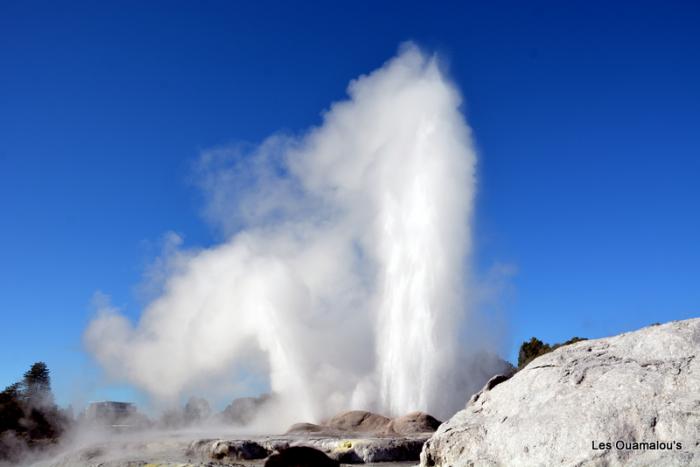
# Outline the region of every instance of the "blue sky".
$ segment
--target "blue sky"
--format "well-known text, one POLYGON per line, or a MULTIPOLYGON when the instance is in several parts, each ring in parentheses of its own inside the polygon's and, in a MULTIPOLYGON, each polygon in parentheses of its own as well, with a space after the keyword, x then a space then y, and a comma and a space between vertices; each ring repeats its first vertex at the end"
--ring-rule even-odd
POLYGON ((189 246, 210 245, 220 238, 201 218, 202 196, 188 180, 200 150, 239 141, 255 142, 278 130, 300 131, 320 121, 320 111, 344 96, 347 80, 380 66, 407 39, 442 54, 465 97, 467 118, 474 130, 480 158, 476 226, 477 267, 482 273, 498 262, 517 266, 501 311, 508 322, 508 357, 513 357, 520 342, 534 335, 548 341, 562 341, 574 335, 599 337, 663 321, 700 316, 700 182, 700 7, 694 2, 394 2, 74 2, 3 1, 0 5, 0 270, 0 387, 15 381, 36 359, 48 362, 60 401, 114 394, 129 398, 128 387, 102 388, 98 372, 82 349, 81 335, 91 315, 90 300, 97 289, 106 293, 134 319, 143 305, 136 290, 144 268, 156 255, 164 232, 179 231, 189 246))

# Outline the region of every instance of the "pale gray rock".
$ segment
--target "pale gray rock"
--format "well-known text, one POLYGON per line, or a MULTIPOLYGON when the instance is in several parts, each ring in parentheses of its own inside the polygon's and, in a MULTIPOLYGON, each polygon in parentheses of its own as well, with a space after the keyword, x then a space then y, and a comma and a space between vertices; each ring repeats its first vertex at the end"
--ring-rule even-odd
POLYGON ((688 466, 700 464, 700 318, 653 326, 614 337, 577 342, 537 358, 511 378, 492 379, 481 392, 472 397, 466 408, 440 426, 424 446, 421 455, 421 466, 579 466, 688 466), (594 449, 599 443, 611 443, 611 449, 594 449), (660 447, 659 442, 673 449, 650 449, 660 447), (647 444, 634 446, 634 442, 647 444))
POLYGON ((360 437, 356 435, 348 438, 327 437, 311 438, 307 437, 299 438, 291 442, 290 446, 303 446, 312 447, 323 452, 333 459, 345 464, 354 464, 388 462, 418 461, 422 446, 428 438, 428 435, 405 437, 360 437))
POLYGON ((352 443, 352 447, 342 456, 338 457, 339 460, 346 463, 376 463, 385 462, 418 461, 421 449, 427 438, 428 437, 413 437, 411 438, 384 438, 357 440, 352 443))
POLYGON ((311 448, 323 453, 333 460, 345 464, 387 462, 418 461, 422 446, 428 438, 429 434, 398 437, 394 436, 390 437, 365 436, 355 433, 345 433, 346 437, 320 435, 316 436, 307 435, 299 436, 289 435, 260 437, 253 440, 238 440, 204 439, 193 441, 185 452, 186 459, 225 461, 247 461, 265 458, 274 453, 283 453, 289 449, 302 447, 311 448))
POLYGON ((222 461, 263 459, 269 456, 271 451, 264 447, 256 441, 248 440, 211 440, 205 439, 195 441, 190 444, 185 452, 187 457, 196 457, 222 461))

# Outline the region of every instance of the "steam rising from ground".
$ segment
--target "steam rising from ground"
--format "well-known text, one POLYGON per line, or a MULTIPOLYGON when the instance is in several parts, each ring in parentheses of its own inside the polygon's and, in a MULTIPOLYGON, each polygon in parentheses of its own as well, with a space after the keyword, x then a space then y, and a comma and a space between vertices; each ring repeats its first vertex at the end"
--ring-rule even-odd
POLYGON ((469 393, 456 389, 467 375, 460 361, 459 327, 468 313, 467 271, 474 186, 475 157, 468 128, 460 111, 461 95, 441 71, 436 58, 409 44, 381 68, 349 83, 347 100, 333 104, 323 117, 322 124, 299 137, 271 137, 257 147, 213 150, 203 154, 200 170, 202 184, 210 200, 207 213, 231 234, 223 244, 199 251, 173 250, 156 274, 163 278, 161 293, 147 306, 136 326, 107 305, 89 326, 84 337, 89 350, 112 375, 129 381, 158 398, 172 400, 207 381, 221 381, 221 375, 263 373, 279 403, 270 417, 282 427, 296 421, 313 420, 350 408, 375 410, 393 416, 421 409, 445 417, 464 404, 469 393))

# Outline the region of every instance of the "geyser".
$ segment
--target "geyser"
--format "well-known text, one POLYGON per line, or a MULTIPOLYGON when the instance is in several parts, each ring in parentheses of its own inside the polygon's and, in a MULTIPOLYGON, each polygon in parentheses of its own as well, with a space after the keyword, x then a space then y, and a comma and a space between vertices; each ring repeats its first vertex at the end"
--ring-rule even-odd
POLYGON ((324 114, 321 125, 297 137, 273 136, 252 150, 218 149, 202 154, 200 176, 209 200, 207 213, 229 231, 227 242, 199 251, 173 250, 164 261, 162 290, 134 325, 109 305, 103 308, 85 331, 86 346, 111 375, 136 385, 159 399, 175 399, 187 391, 219 382, 228 374, 250 374, 252 365, 264 373, 278 404, 267 417, 268 427, 283 428, 295 421, 314 420, 348 409, 368 409, 395 416, 419 409, 444 418, 462 406, 470 394, 459 384, 466 376, 458 332, 468 314, 466 282, 476 161, 468 127, 460 111, 461 95, 441 70, 437 59, 409 44, 379 69, 350 82, 347 100, 333 104, 324 114))

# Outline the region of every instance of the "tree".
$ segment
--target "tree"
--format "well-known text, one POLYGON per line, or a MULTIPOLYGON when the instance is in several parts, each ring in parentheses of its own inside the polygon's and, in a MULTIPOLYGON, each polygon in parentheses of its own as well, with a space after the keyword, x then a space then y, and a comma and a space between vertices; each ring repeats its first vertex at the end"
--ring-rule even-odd
POLYGON ((551 351, 551 346, 534 337, 533 337, 527 342, 523 342, 520 349, 518 357, 518 370, 524 367, 535 358, 551 351))
POLYGON ((50 384, 50 375, 47 365, 43 362, 37 362, 25 373, 21 381, 9 386, 0 393, 0 460, 17 461, 21 452, 27 448, 40 448, 55 442, 64 430, 69 422, 68 417, 54 404, 50 384))
POLYGON ((22 384, 25 396, 30 403, 37 403, 42 404, 49 401, 46 400, 51 393, 50 378, 50 373, 47 365, 43 362, 35 362, 27 372, 25 372, 22 384))
POLYGON ((20 383, 14 383, 0 393, 0 434, 10 430, 16 431, 21 429, 20 421, 24 414, 21 398, 20 383))
POLYGON ((186 423, 195 423, 203 421, 210 417, 211 413, 211 407, 206 399, 191 396, 184 407, 184 417, 186 423))
POLYGON ((518 357, 518 370, 523 368, 534 359, 540 356, 555 350, 560 347, 578 342, 583 340, 587 340, 586 338, 578 337, 574 337, 562 343, 557 343, 553 345, 547 344, 536 338, 532 337, 529 341, 525 342, 521 345, 518 357))

